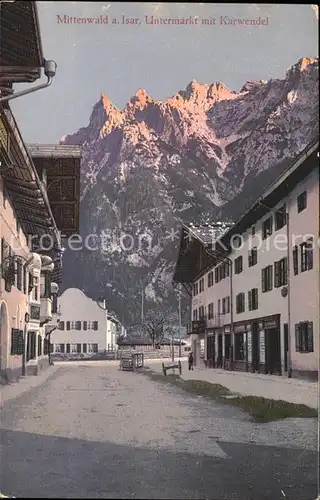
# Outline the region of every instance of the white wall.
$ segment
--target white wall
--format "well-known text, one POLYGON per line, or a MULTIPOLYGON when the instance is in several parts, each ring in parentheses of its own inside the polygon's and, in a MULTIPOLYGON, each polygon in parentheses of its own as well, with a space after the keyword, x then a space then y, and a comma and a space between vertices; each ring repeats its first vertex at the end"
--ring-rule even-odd
POLYGON ((297 241, 292 243, 298 246, 302 241, 302 236, 307 237, 313 235, 315 242, 313 256, 313 269, 300 273, 300 253, 299 256, 299 273, 294 276, 292 261, 290 266, 291 288, 291 346, 292 366, 293 370, 318 370, 319 364, 319 352, 320 348, 319 339, 319 314, 320 275, 319 266, 319 205, 319 170, 315 170, 312 174, 291 193, 289 209, 290 225, 290 240, 294 239, 297 241), (314 353, 302 353, 296 352, 295 345, 295 324, 305 321, 313 321, 314 353), (307 208, 298 214, 296 197, 306 190, 307 192, 307 208), (316 243, 318 240, 318 247, 316 243))
MULTIPOLYGON (((274 262, 288 256, 287 243, 287 225, 276 231, 274 213, 285 204, 289 214, 289 252, 291 316, 290 327, 290 348, 293 370, 316 370, 318 366, 319 354, 319 297, 320 289, 319 266, 319 246, 315 246, 313 254, 314 263, 313 269, 294 276, 292 248, 295 244, 299 245, 302 241, 312 235, 317 243, 319 236, 319 171, 315 170, 271 211, 255 224, 255 233, 253 237, 251 227, 242 235, 242 246, 238 249, 234 249, 229 256, 233 262, 233 319, 234 323, 273 315, 280 314, 280 336, 282 365, 284 360, 284 323, 289 323, 288 306, 288 294, 285 298, 281 294, 282 287, 275 288, 274 277, 274 262), (314 334, 314 353, 302 353, 296 352, 295 341, 295 324, 303 321, 312 321, 314 334), (273 285, 272 290, 262 293, 262 269, 273 264, 273 285), (267 238, 262 240, 262 222, 273 214, 273 233, 267 238), (258 309, 249 311, 248 302, 248 291, 254 288, 258 288, 258 309), (307 190, 307 208, 299 214, 297 211, 297 196, 307 190), (258 247, 257 264, 250 268, 248 264, 248 249, 254 246, 258 247), (236 294, 245 292, 245 311, 241 313, 236 313, 236 294), (239 274, 235 274, 234 261, 240 254, 243 258, 243 271, 239 274)), ((217 314, 218 299, 222 299, 230 294, 230 278, 226 278, 209 288, 207 279, 208 275, 214 268, 204 274, 204 291, 192 297, 191 321, 194 309, 204 306, 206 315, 208 311, 209 302, 214 302, 214 314, 217 314)), ((226 314, 223 319, 222 326, 230 324, 230 314, 226 314)))
POLYGON ((107 312, 101 309, 96 302, 86 296, 81 290, 74 288, 68 288, 59 298, 60 322, 64 322, 64 330, 55 330, 51 336, 51 344, 74 344, 78 343, 93 344, 98 344, 98 350, 102 351, 108 348, 108 344, 111 344, 111 338, 107 334, 108 329, 107 320, 107 312), (91 328, 87 330, 83 330, 83 321, 91 322, 98 321, 98 329, 96 332, 91 328), (68 331, 66 328, 66 321, 74 322, 81 321, 81 330, 72 329, 68 331))

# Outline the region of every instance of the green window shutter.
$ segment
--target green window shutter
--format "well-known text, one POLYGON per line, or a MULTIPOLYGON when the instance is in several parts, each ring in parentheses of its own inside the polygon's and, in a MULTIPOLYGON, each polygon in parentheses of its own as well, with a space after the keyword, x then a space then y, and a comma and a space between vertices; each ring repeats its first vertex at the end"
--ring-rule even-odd
POLYGON ((314 351, 313 342, 313 322, 308 322, 308 343, 307 341, 308 347, 308 352, 312 352, 314 351))
POLYGON ((300 326, 301 325, 297 324, 295 326, 295 336, 296 352, 300 352, 300 326))

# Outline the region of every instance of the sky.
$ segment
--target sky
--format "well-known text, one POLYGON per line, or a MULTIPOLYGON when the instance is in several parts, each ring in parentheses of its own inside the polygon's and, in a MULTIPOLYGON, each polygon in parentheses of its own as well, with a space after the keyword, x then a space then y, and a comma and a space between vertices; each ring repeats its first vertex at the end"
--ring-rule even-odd
MULTIPOLYGON (((246 81, 275 78, 284 78, 286 71, 302 57, 318 57, 318 11, 313 5, 166 3, 128 3, 39 1, 38 6, 44 58, 55 60, 58 66, 56 75, 50 87, 12 101, 11 105, 26 143, 57 143, 63 135, 75 133, 79 128, 87 125, 93 107, 103 93, 118 107, 122 109, 139 88, 143 88, 155 99, 164 100, 183 89, 194 79, 203 83, 222 82, 232 90, 238 91, 246 81), (197 24, 187 25, 149 24, 152 16, 164 19, 198 17, 197 24), (108 16, 108 23, 100 24, 60 22, 65 16, 83 18, 108 16), (230 19, 259 19, 268 23, 258 26, 227 24, 230 19), (123 15, 127 18, 138 18, 138 24, 121 24, 123 15), (202 24, 203 19, 215 20, 215 24, 202 24), (112 24, 112 19, 116 19, 119 24, 112 24)), ((27 88, 27 84, 20 84, 16 89, 27 88)))

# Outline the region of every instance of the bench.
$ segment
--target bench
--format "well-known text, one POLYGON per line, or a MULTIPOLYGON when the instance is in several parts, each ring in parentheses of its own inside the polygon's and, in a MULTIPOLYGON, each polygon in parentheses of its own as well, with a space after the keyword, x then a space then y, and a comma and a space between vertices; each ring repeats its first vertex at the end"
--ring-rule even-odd
POLYGON ((174 362, 169 365, 165 366, 163 362, 162 365, 163 373, 166 377, 167 374, 167 371, 171 369, 173 370, 178 369, 181 376, 182 372, 182 367, 180 359, 178 362, 174 363, 174 362))

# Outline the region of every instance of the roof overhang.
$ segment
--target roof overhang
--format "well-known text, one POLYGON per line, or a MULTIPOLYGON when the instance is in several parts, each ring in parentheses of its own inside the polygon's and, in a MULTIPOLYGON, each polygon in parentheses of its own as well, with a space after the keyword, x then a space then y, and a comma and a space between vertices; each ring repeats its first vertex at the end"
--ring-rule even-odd
POLYGON ((196 226, 183 224, 181 231, 180 244, 178 255, 173 277, 173 284, 187 284, 191 283, 208 268, 212 267, 225 258, 226 253, 219 243, 219 238, 234 224, 230 223, 216 222, 218 223, 196 226), (208 256, 202 268, 198 269, 194 264, 197 259, 198 252, 201 246, 208 256))
MULTIPOLYGON (((31 243, 38 247, 40 238, 43 244, 43 252, 51 256, 55 262, 61 258, 61 241, 60 234, 57 228, 46 191, 38 175, 37 171, 20 134, 19 130, 10 109, 0 109, 0 123, 1 127, 0 142, 1 173, 4 183, 6 193, 10 199, 16 216, 20 224, 25 235, 32 237, 31 243)), ((42 250, 37 248, 40 254, 42 250)))
POLYGON ((82 153, 81 147, 72 145, 45 145, 29 144, 27 147, 35 165, 39 176, 45 183, 50 204, 57 226, 62 236, 68 237, 79 233, 80 190, 80 173, 82 153))
POLYGON ((0 86, 6 86, 14 83, 33 82, 41 77, 41 69, 44 65, 44 60, 42 48, 37 6, 35 1, 25 1, 1 2, 0 7, 0 86))

